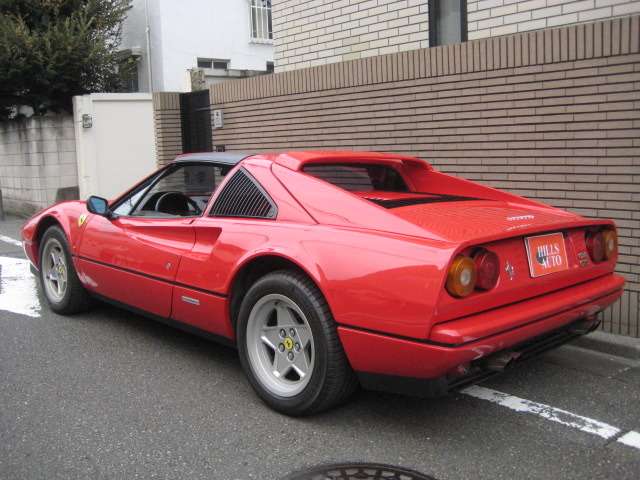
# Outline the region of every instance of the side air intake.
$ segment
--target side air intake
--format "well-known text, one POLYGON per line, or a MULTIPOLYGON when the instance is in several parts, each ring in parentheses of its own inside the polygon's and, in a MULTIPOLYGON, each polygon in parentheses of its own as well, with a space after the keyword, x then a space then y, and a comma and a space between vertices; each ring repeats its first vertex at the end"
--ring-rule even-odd
POLYGON ((224 217, 261 218, 271 219, 276 216, 276 208, 273 202, 259 185, 245 170, 242 169, 237 171, 227 183, 215 202, 210 215, 224 217))

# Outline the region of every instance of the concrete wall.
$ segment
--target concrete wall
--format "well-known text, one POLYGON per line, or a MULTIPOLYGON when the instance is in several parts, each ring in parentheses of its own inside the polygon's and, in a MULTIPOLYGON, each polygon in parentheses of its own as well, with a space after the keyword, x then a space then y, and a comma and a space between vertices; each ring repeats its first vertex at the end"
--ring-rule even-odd
POLYGON ((428 0, 273 0, 273 26, 274 32, 276 67, 277 72, 401 51, 428 47, 428 0))
POLYGON ((74 137, 73 120, 70 115, 51 115, 24 120, 0 123, 0 186, 4 201, 4 207, 7 212, 25 216, 30 215, 58 200, 75 196, 77 185, 76 155, 74 137))
POLYGON ((109 198, 114 198, 145 176, 154 171, 156 167, 156 159, 152 99, 152 94, 93 94, 74 97, 74 115, 75 135, 78 163, 78 181, 80 198, 84 199, 93 194, 109 198), (83 114, 89 115, 92 120, 92 128, 83 128, 82 121, 83 114))
POLYGON ((636 0, 468 0, 467 4, 468 20, 468 38, 473 39, 491 37, 519 32, 537 30, 549 27, 554 27, 632 14, 640 12, 640 1, 636 0))
MULTIPOLYGON (((197 58, 230 59, 229 68, 239 70, 266 71, 266 61, 273 61, 273 45, 266 43, 254 43, 250 37, 250 17, 249 2, 245 0, 191 0, 187 3, 173 0, 147 0, 150 26, 153 85, 153 91, 190 91, 187 70, 197 66, 197 58)), ((139 69, 140 91, 149 91, 146 59, 145 12, 145 0, 133 0, 133 6, 123 27, 123 40, 121 49, 138 48, 143 52, 139 69)))
POLYGON ((297 149, 351 149, 389 151, 412 154, 429 160, 439 169, 589 216, 614 218, 619 227, 620 249, 618 271, 628 279, 623 299, 605 314, 606 330, 640 337, 639 297, 640 293, 640 42, 640 16, 473 41, 467 43, 412 51, 332 64, 221 84, 211 87, 213 107, 223 109, 225 126, 213 132, 215 144, 224 144, 227 150, 255 151, 297 149))

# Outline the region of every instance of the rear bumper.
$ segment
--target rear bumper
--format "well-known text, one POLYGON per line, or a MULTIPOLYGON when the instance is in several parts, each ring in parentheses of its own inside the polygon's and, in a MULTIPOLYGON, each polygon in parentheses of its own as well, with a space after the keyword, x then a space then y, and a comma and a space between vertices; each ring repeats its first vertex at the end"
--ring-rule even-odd
POLYGON ((451 338, 453 343, 403 338, 342 326, 338 330, 346 353, 353 368, 358 373, 365 388, 395 391, 402 393, 421 393, 429 396, 443 394, 452 388, 481 379, 495 371, 487 368, 489 360, 504 352, 515 352, 523 358, 562 344, 596 327, 595 315, 621 297, 624 281, 621 277, 611 274, 561 291, 443 324, 434 330, 435 338, 451 338), (491 335, 486 335, 488 324, 494 325, 491 335), (502 330, 495 332, 495 324, 502 325, 502 330), (492 318, 498 319, 498 323, 490 322, 492 318), (441 335, 446 330, 447 336, 441 335))

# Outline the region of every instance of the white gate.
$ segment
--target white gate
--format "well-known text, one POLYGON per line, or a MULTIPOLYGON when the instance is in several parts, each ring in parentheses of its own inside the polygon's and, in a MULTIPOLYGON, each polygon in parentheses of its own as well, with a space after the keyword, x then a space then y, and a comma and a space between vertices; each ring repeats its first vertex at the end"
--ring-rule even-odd
POLYGON ((75 135, 77 158, 79 193, 81 199, 85 199, 90 195, 97 195, 110 199, 114 198, 136 182, 156 169, 156 160, 152 95, 147 93, 101 93, 73 97, 75 135))

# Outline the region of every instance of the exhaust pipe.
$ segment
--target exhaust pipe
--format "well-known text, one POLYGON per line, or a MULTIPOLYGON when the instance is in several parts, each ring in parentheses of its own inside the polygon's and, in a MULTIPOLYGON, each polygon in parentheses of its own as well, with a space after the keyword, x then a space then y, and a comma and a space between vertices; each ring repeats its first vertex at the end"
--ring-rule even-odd
POLYGON ((486 367, 489 370, 495 372, 502 372, 508 367, 510 363, 517 359, 521 355, 519 352, 509 351, 503 351, 505 352, 500 352, 487 358, 486 367))
POLYGON ((596 315, 593 315, 573 323, 568 330, 571 334, 582 335, 589 333, 597 328, 599 324, 599 322, 596 315))

